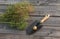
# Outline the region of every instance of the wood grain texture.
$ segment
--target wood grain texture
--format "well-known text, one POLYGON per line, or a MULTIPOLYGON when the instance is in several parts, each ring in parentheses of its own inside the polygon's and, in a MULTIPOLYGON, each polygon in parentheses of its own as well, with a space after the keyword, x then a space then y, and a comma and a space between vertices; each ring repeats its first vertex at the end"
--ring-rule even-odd
MULTIPOLYGON (((54 25, 55 24, 59 25, 60 23, 60 18, 58 17, 50 17, 47 21, 42 24, 49 24, 50 26, 50 24, 54 25)), ((33 17, 29 18, 30 23, 31 22, 35 20, 41 21, 40 20, 44 17, 33 17)))
MULTIPOLYGON (((35 12, 30 13, 30 15, 42 15, 49 14, 57 16, 60 16, 59 13, 60 15, 60 5, 56 6, 34 6, 35 8, 35 12)), ((6 11, 7 6, 2 6, 4 5, 0 6, 0 12, 4 13, 2 12, 6 11)))
MULTIPOLYGON (((5 29, 0 28, 0 39, 60 39, 60 0, 27 0, 32 3, 35 8, 35 11, 30 13, 29 16, 30 14, 30 18, 26 21, 28 22, 28 26, 33 22, 36 20, 38 20, 38 21, 42 19, 43 18, 45 14, 51 14, 51 16, 47 21, 42 24, 44 26, 41 28, 42 29, 38 31, 34 34, 30 36, 25 34, 27 33, 24 31, 10 30, 3 28, 5 29)), ((6 12, 5 11, 8 5, 9 7, 9 4, 12 4, 23 1, 21 0, 8 0, 6 1, 2 0, 4 1, 0 0, 0 13, 6 12)), ((0 25, 0 26, 4 26, 5 25, 0 25)))

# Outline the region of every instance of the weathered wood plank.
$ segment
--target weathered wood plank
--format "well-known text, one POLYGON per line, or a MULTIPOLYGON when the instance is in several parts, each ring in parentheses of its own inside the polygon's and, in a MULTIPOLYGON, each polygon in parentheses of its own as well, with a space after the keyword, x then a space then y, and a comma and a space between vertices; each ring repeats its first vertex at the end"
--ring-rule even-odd
MULTIPOLYGON (((51 25, 57 24, 57 27, 60 23, 60 18, 58 17, 51 17, 45 22, 43 23, 46 24, 53 24, 51 25)), ((42 19, 44 17, 32 17, 27 20, 31 20, 29 21, 31 22, 35 20, 39 20, 38 21, 42 19)))
POLYGON ((60 0, 28 0, 34 5, 44 5, 42 6, 47 5, 58 5, 60 2, 60 0))
POLYGON ((60 31, 60 27, 56 27, 50 26, 44 26, 43 25, 42 30, 44 29, 48 30, 46 29, 51 29, 56 31, 60 31))
POLYGON ((41 11, 39 10, 44 11, 52 11, 59 10, 60 6, 59 8, 60 5, 56 6, 52 5, 53 6, 35 6, 36 10, 37 10, 41 11))
MULTIPOLYGON (((39 37, 38 36, 36 38, 34 37, 34 39, 38 38, 37 39, 60 39, 60 1, 59 0, 30 0, 31 3, 37 5, 37 6, 34 6, 35 7, 35 12, 32 12, 30 15, 32 15, 29 19, 28 21, 29 21, 29 24, 31 24, 34 20, 41 20, 42 19, 42 17, 44 17, 45 14, 51 14, 51 17, 45 23, 43 23, 43 26, 42 29, 36 32, 34 35, 39 35, 39 37), (34 14, 35 16, 33 16, 34 14), (47 3, 47 2, 49 2, 47 3), (47 5, 45 6, 45 5, 47 5), (40 15, 38 16, 38 15, 40 15), (41 37, 41 36, 43 36, 41 37), (43 15, 43 16, 42 15, 43 15), (40 38, 39 38, 40 37, 40 38)), ((31 37, 27 35, 27 36, 25 31, 7 30, 6 29, 0 29, 0 33, 2 33, 2 34, 5 33, 5 34, 11 34, 10 36, 8 35, 6 36, 7 37, 7 39, 11 39, 12 38, 12 39, 33 39, 33 35, 31 35, 31 37), (12 36, 13 34, 14 36, 12 36), (18 36, 20 36, 19 38, 18 36), (19 35, 17 36, 17 35, 19 35), (20 37, 22 37, 20 38, 20 37), (15 34, 15 35, 14 34, 15 34), (10 37, 11 37, 11 38, 10 37), (23 37, 24 37, 24 38, 23 37)), ((10 4, 10 3, 13 4, 13 3, 19 2, 17 1, 15 2, 15 1, 13 1, 11 2, 10 0, 9 2, 6 1, 6 2, 2 2, 0 1, 0 3, 1 5, 0 6, 1 8, 0 8, 0 12, 3 12, 4 10, 3 9, 6 9, 6 6, 8 6, 7 4, 10 4), (4 5, 5 3, 6 5, 4 5), (4 6, 3 6, 4 5, 4 6)), ((4 39, 4 38, 1 38, 1 39, 4 39)))
MULTIPOLYGON (((35 11, 34 14, 30 14, 33 15, 38 14, 36 15, 43 14, 48 14, 55 15, 59 15, 60 13, 59 14, 60 10, 60 5, 55 6, 57 5, 54 5, 50 6, 33 6, 35 7, 35 11)), ((6 7, 4 6, 2 6, 1 9, 6 9, 6 7)), ((5 4, 4 2, 2 5, 5 4)), ((6 5, 7 5, 7 4, 6 3, 6 5)), ((2 10, 2 12, 3 12, 3 11, 2 10)))
MULTIPOLYGON (((34 6, 35 8, 35 12, 30 13, 30 15, 39 15, 43 14, 41 15, 48 14, 60 16, 59 13, 60 15, 60 7, 59 9, 60 6, 34 6)), ((2 10, 3 13, 3 9, 4 10, 8 7, 6 6, 0 6, 0 12, 2 10)))
POLYGON ((51 34, 48 36, 55 36, 59 37, 60 35, 60 31, 56 31, 51 34))
MULTIPOLYGON (((59 13, 60 15, 60 7, 59 9, 60 6, 34 6, 35 8, 35 12, 30 13, 30 15, 39 15, 43 14, 41 15, 48 14, 60 16, 59 13)), ((7 6, 0 6, 0 10, 2 13, 6 8, 7 6), (3 11, 1 11, 1 10, 2 10, 3 11)))
MULTIPOLYGON (((34 35, 46 36, 47 36, 55 31, 59 32, 56 30, 47 28, 43 29, 43 27, 41 30, 37 31, 34 35)), ((21 31, 11 30, 0 29, 0 33, 5 34, 11 34, 22 35, 26 35, 26 32, 25 31, 21 31)))
POLYGON ((34 6, 35 8, 35 12, 30 14, 31 15, 35 15, 46 14, 57 15, 59 16, 60 12, 60 6, 34 6))
MULTIPOLYGON (((53 34, 54 32, 52 34, 49 34, 49 32, 47 32, 47 30, 46 30, 43 32, 42 30, 41 32, 39 31, 39 34, 37 34, 35 33, 35 35, 44 37, 44 38, 47 37, 48 38, 48 37, 59 38, 60 37, 60 35, 58 35, 57 36, 53 34), (49 35, 48 34, 49 34, 49 35), (53 35, 52 35, 53 34, 53 35)), ((7 36, 14 35, 14 36, 16 35, 19 36, 19 35, 25 38, 26 37, 26 38, 30 38, 31 39, 31 37, 33 37, 33 35, 31 35, 31 37, 29 35, 21 34, 21 35, 20 34, 10 34, 10 35, 9 34, 6 34, 7 36)), ((59 31, 56 31, 57 34, 59 34, 57 32, 59 32, 59 31)), ((4 33, 3 34, 5 35, 4 33)), ((25 33, 25 32, 24 32, 25 33)))
POLYGON ((49 39, 60 39, 59 37, 55 37, 51 36, 52 37, 48 36, 41 36, 37 35, 32 38, 38 38, 49 39))
POLYGON ((0 5, 0 9, 6 9, 8 5, 0 5))
MULTIPOLYGON (((51 37, 60 38, 60 31, 55 31, 51 33, 45 33, 41 32, 43 33, 40 32, 33 34, 36 35, 44 37, 51 37)), ((46 30, 46 32, 47 32, 47 31, 46 30)))
POLYGON ((33 39, 54 39, 56 37, 48 37, 38 36, 34 36, 33 39))
MULTIPOLYGON (((49 5, 54 4, 52 5, 56 4, 55 5, 58 3, 59 5, 60 1, 60 0, 25 0, 30 2, 34 5, 47 5, 51 4, 49 5)), ((17 3, 15 2, 20 2, 24 0, 2 0, 4 1, 0 0, 1 1, 0 4, 6 3, 4 4, 15 3, 13 2, 17 3)))
POLYGON ((50 30, 46 28, 47 29, 41 30, 43 29, 39 30, 39 31, 33 35, 36 35, 44 37, 49 37, 60 38, 60 31, 55 30, 51 28, 50 30), (42 34, 41 32, 42 30, 42 34))

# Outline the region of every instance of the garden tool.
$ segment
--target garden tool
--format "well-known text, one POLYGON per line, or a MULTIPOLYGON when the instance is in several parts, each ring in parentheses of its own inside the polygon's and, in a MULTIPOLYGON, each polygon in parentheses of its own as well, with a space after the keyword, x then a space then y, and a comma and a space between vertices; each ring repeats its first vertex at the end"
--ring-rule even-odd
POLYGON ((43 27, 42 23, 43 23, 51 16, 49 14, 47 15, 40 21, 35 20, 31 25, 27 27, 26 32, 26 34, 30 35, 35 33, 37 31, 43 27))

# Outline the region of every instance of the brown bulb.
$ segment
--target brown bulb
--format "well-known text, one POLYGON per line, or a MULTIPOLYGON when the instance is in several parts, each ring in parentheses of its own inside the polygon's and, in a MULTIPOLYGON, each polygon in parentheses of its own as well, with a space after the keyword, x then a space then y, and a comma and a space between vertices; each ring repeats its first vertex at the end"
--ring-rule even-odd
POLYGON ((37 30, 37 26, 35 26, 34 25, 33 30, 37 30))

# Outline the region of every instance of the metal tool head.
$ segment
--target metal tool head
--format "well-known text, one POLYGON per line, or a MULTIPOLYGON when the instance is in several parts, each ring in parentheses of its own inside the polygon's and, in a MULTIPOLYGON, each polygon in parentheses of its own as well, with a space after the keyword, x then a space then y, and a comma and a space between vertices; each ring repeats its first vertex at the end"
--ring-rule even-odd
POLYGON ((31 25, 27 27, 26 32, 26 34, 30 35, 33 34, 41 28, 43 26, 40 24, 41 23, 37 21, 37 20, 35 21, 34 21, 31 25), (37 30, 34 30, 33 27, 36 26, 37 28, 37 30))
POLYGON ((37 20, 33 22, 30 26, 28 26, 26 30, 26 34, 30 35, 35 33, 37 31, 42 28, 42 25, 41 24, 47 20, 50 16, 49 14, 45 16, 41 21, 37 21, 37 20))

